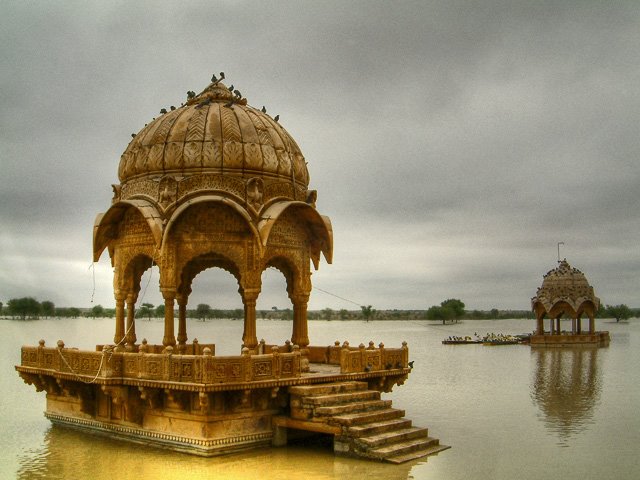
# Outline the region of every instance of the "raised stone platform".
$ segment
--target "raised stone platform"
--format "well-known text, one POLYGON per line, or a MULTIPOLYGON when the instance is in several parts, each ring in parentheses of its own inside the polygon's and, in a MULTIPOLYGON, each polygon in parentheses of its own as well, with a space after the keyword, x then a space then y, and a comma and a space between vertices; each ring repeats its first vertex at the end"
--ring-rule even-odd
POLYGON ((41 342, 38 347, 22 347, 22 362, 16 369, 25 382, 47 393, 46 417, 54 423, 116 438, 204 456, 213 456, 274 444, 282 444, 283 433, 288 428, 334 434, 336 451, 380 459, 399 455, 376 453, 374 448, 365 449, 350 428, 402 417, 405 413, 391 408, 391 402, 380 399, 380 393, 389 391, 406 380, 411 370, 408 365, 408 347, 394 348, 339 345, 301 349, 294 345, 269 346, 270 353, 251 353, 245 348, 240 356, 217 357, 211 354, 212 348, 194 349, 194 354, 177 354, 169 347, 162 353, 148 353, 156 349, 147 348, 133 352, 117 352, 108 347, 85 351, 65 347, 63 341, 51 349, 41 342), (301 364, 305 355, 309 369, 302 371, 301 364))
POLYGON ((557 347, 586 346, 605 347, 609 345, 610 341, 609 331, 602 331, 600 332, 576 334, 571 333, 563 334, 565 333, 550 335, 532 335, 530 338, 530 345, 533 347, 557 347))

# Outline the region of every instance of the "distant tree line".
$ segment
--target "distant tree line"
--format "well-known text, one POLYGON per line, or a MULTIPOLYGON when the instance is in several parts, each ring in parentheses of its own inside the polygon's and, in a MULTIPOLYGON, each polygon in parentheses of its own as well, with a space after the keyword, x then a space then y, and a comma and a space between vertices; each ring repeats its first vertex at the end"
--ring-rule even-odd
MULTIPOLYGON (((361 306, 360 310, 335 309, 309 310, 306 317, 310 320, 363 320, 367 321, 376 319, 391 320, 435 320, 445 322, 456 322, 463 319, 511 319, 515 318, 534 319, 534 313, 528 310, 500 310, 496 308, 489 310, 465 310, 465 305, 460 299, 447 299, 439 305, 435 305, 426 310, 376 310, 371 305, 361 306)), ((65 318, 90 317, 97 318, 115 318, 115 309, 96 305, 89 309, 82 309, 75 307, 56 307, 53 302, 47 300, 40 302, 32 297, 12 298, 5 305, 0 301, 0 315, 24 320, 30 319, 60 317, 65 318)), ((241 308, 231 309, 216 309, 202 302, 192 309, 187 309, 187 317, 203 321, 211 319, 242 319, 245 311, 241 308)), ((601 305, 597 313, 598 318, 614 318, 618 321, 640 316, 640 309, 633 309, 624 304, 618 305, 601 305)), ((165 304, 155 306, 150 303, 143 303, 136 308, 136 318, 140 319, 165 318, 165 304)), ((293 320, 293 312, 291 308, 280 309, 273 307, 268 310, 260 310, 256 312, 258 318, 264 320, 293 320)))

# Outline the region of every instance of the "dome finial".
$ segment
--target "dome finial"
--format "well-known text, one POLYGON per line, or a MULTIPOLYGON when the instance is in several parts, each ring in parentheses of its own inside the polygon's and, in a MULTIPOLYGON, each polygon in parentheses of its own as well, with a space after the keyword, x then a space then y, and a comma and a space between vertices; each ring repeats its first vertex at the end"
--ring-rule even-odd
POLYGON ((558 255, 558 263, 561 263, 560 256, 560 245, 564 245, 564 242, 559 242, 557 243, 558 255))

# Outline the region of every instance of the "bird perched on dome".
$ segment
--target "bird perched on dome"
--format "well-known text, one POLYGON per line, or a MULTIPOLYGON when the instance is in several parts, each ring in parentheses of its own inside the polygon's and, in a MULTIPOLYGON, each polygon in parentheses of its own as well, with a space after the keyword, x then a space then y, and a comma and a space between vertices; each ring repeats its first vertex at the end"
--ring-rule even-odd
POLYGON ((225 78, 225 76, 224 72, 219 72, 220 78, 217 78, 214 72, 213 76, 212 74, 211 82, 215 84, 219 83, 219 82, 225 78))

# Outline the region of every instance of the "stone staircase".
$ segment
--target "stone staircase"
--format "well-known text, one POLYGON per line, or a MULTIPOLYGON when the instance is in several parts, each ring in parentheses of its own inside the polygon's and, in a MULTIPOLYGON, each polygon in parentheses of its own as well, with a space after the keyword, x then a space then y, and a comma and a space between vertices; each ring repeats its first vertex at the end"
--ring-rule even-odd
POLYGON ((411 420, 405 419, 403 410, 393 409, 391 400, 382 400, 379 391, 369 390, 366 382, 349 381, 336 383, 305 386, 294 386, 289 388, 291 412, 290 417, 295 424, 295 428, 305 428, 309 430, 334 433, 334 451, 340 454, 355 456, 394 463, 401 463, 440 452, 450 447, 439 444, 439 439, 429 437, 427 428, 413 427, 411 420))

